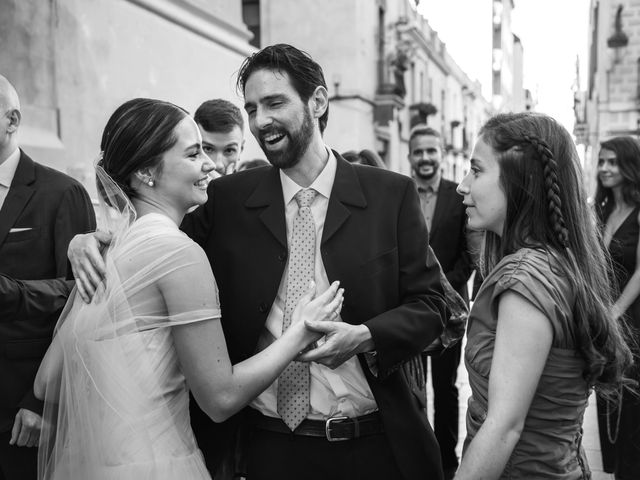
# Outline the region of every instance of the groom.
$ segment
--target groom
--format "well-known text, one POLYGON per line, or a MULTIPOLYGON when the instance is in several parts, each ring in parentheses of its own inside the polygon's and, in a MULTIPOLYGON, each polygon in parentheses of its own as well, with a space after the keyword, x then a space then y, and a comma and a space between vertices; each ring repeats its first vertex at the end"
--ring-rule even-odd
POLYGON ((239 72, 238 86, 243 90, 250 128, 274 168, 241 173, 212 183, 207 204, 185 220, 182 228, 207 251, 219 286, 225 332, 233 363, 243 360, 281 335, 283 312, 295 258, 291 255, 294 220, 299 208, 294 197, 300 189, 311 189, 315 195, 310 207, 315 231, 313 278, 321 291, 337 279, 346 292, 341 321, 320 326, 327 342, 302 356, 310 365, 309 405, 304 420, 292 431, 288 419, 282 420, 279 385, 272 385, 251 404, 254 427, 246 454, 248 479, 291 478, 440 478, 439 450, 423 412, 397 366, 417 354, 439 334, 445 311, 436 267, 427 268, 427 234, 414 184, 409 178, 376 169, 353 167, 324 145, 322 134, 328 118, 328 95, 321 67, 304 53, 289 45, 267 47, 246 60, 239 72), (335 423, 345 441, 332 442, 330 430, 335 423))
MULTIPOLYGON (((400 365, 418 354, 440 334, 446 310, 437 266, 427 262, 427 233, 415 186, 410 178, 382 170, 350 164, 324 144, 322 136, 328 117, 328 93, 321 67, 304 52, 289 45, 271 45, 249 57, 240 68, 238 86, 243 90, 250 129, 274 167, 243 171, 210 183, 208 202, 186 218, 181 228, 205 249, 218 282, 224 329, 232 362, 239 362, 272 342, 286 327, 287 298, 298 285, 300 263, 305 265, 320 292, 337 279, 345 289, 345 300, 339 321, 314 326, 325 335, 323 342, 300 357, 303 362, 293 362, 299 384, 291 388, 291 378, 282 377, 251 403, 243 418, 251 425, 245 452, 248 479, 405 478, 442 479, 439 449, 420 400, 420 392, 413 392, 400 365), (298 235, 305 224, 305 235, 298 235)), ((209 465, 226 435, 218 426, 194 412, 192 424, 209 465)), ((72 258, 73 269, 80 274, 80 266, 89 262, 72 258)), ((95 248, 93 262, 100 261, 95 248)))

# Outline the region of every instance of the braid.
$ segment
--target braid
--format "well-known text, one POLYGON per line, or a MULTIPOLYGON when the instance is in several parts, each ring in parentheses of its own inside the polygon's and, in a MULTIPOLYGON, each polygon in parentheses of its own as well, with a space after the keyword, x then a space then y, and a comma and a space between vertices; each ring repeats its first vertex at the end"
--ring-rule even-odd
POLYGON ((557 175, 557 163, 551 150, 545 142, 528 134, 524 134, 523 137, 526 142, 530 143, 542 161, 548 208, 549 214, 556 237, 560 244, 565 248, 569 248, 569 238, 568 231, 562 211, 562 202, 560 196, 560 192, 557 175))

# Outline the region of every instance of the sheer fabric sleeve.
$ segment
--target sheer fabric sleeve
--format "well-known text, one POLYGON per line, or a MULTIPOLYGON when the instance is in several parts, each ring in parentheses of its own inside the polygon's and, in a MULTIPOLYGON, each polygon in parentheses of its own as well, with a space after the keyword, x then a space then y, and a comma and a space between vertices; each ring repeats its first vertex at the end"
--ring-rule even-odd
POLYGON ((159 326, 170 326, 181 325, 209 319, 217 319, 221 318, 218 288, 207 257, 203 250, 193 242, 189 241, 189 245, 179 249, 178 259, 174 260, 175 254, 168 258, 164 266, 167 270, 167 274, 160 279, 159 285, 169 312, 165 323, 161 322, 159 326))
MULTIPOLYGON (((109 295, 122 294, 127 300, 111 302, 131 310, 130 314, 135 318, 135 322, 118 326, 124 329, 131 328, 141 330, 173 326, 211 319, 220 318, 220 310, 217 286, 208 260, 203 250, 185 235, 176 229, 161 231, 157 228, 146 230, 138 228, 138 241, 126 243, 117 254, 113 270, 118 277, 121 285, 120 291, 110 288, 109 295), (170 312, 167 303, 170 298, 171 304, 170 312)), ((121 312, 117 317, 126 318, 128 312, 121 312)))

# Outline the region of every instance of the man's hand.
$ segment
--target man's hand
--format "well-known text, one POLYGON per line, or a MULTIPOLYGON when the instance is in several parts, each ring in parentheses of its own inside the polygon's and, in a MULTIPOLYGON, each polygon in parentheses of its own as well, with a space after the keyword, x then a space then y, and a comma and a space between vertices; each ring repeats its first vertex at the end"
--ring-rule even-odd
POLYGON ((27 409, 21 408, 16 415, 9 444, 11 445, 31 447, 37 447, 39 440, 42 422, 42 417, 39 415, 27 409))
POLYGON ((105 232, 97 231, 93 233, 76 235, 71 241, 69 245, 67 254, 70 261, 77 288, 78 293, 86 303, 90 302, 95 294, 97 286, 104 280, 106 269, 104 261, 102 257, 101 250, 111 242, 111 234, 105 232))
POLYGON ((300 355, 296 360, 301 361, 320 363, 332 369, 337 368, 356 354, 374 350, 375 348, 369 329, 364 325, 353 325, 341 322, 306 321, 305 323, 308 329, 325 335, 325 340, 323 344, 311 350, 300 355))

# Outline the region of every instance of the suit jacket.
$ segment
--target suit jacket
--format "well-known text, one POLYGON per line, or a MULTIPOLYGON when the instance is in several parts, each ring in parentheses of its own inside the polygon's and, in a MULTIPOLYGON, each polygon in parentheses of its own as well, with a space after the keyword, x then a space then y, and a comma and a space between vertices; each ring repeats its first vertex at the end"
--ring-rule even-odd
POLYGON ((6 277, 0 282, 2 311, 15 309, 11 315, 3 315, 0 323, 0 431, 11 430, 17 410, 22 407, 39 413, 42 404, 33 396, 32 386, 38 367, 51 340, 52 333, 63 303, 59 296, 68 294, 69 286, 64 280, 68 265, 66 254, 68 243, 75 234, 86 232, 95 229, 95 217, 89 196, 80 183, 62 173, 37 164, 22 151, 12 184, 0 212, 0 273, 6 277), (21 282, 15 280, 49 280, 49 282, 21 282), (42 313, 49 308, 53 310, 47 315, 42 313))
POLYGON ((60 278, 45 280, 20 280, 0 274, 0 322, 16 322, 39 321, 44 320, 54 314, 60 314, 74 285, 74 281, 60 278))
POLYGON ((429 234, 429 243, 435 254, 449 283, 462 297, 468 303, 469 298, 467 284, 472 272, 471 260, 468 249, 466 229, 467 217, 461 196, 456 192, 457 183, 442 178, 438 191, 436 204, 429 234))
MULTIPOLYGON (((440 479, 442 475, 438 445, 427 420, 424 405, 410 387, 401 365, 418 354, 440 334, 446 309, 438 268, 427 261, 427 229, 421 213, 416 187, 410 178, 384 170, 350 164, 334 151, 338 165, 328 207, 321 244, 322 259, 330 282, 340 280, 346 294, 341 316, 343 321, 353 324, 367 324, 376 346, 377 376, 372 373, 364 356, 360 354, 360 361, 375 398, 398 465, 407 479, 418 478, 440 479)), ((222 310, 222 323, 232 362, 244 360, 253 354, 279 286, 287 260, 285 209, 278 168, 264 167, 221 178, 209 184, 209 201, 185 220, 182 228, 205 249, 217 280, 222 310)), ((194 424, 195 433, 203 427, 200 420, 194 424)))

